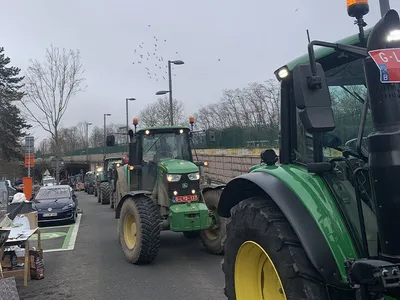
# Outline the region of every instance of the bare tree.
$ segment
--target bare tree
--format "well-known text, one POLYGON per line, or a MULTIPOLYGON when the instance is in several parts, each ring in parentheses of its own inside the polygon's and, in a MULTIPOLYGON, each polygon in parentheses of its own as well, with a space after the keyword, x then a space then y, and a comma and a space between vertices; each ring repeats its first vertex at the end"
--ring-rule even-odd
MULTIPOLYGON (((51 46, 51 48, 46 50, 45 61, 31 60, 27 72, 25 79, 26 97, 23 98, 22 103, 27 113, 32 121, 40 125, 42 129, 49 133, 54 142, 57 158, 62 155, 60 144, 60 132, 61 122, 70 102, 71 98, 84 89, 84 83, 85 79, 83 75, 84 72, 79 51, 61 49, 51 46)), ((57 182, 59 179, 58 167, 56 171, 57 177, 57 182)))
MULTIPOLYGON (((163 126, 170 125, 170 107, 169 96, 158 98, 156 102, 148 104, 141 112, 139 118, 140 126, 150 127, 153 126, 163 126)), ((173 101, 173 116, 175 124, 184 124, 184 106, 182 102, 175 99, 173 101)))

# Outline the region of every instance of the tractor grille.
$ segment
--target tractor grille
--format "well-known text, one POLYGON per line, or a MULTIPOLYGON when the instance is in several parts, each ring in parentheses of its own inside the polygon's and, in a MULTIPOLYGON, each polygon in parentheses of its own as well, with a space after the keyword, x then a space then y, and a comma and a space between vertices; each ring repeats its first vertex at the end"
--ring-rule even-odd
POLYGON ((199 180, 193 181, 189 179, 187 174, 182 174, 180 181, 176 182, 168 182, 168 196, 170 199, 174 196, 173 192, 176 191, 178 192, 178 195, 192 195, 192 189, 196 190, 197 195, 200 190, 200 182, 199 180), (187 188, 184 188, 185 184, 187 185, 187 188))

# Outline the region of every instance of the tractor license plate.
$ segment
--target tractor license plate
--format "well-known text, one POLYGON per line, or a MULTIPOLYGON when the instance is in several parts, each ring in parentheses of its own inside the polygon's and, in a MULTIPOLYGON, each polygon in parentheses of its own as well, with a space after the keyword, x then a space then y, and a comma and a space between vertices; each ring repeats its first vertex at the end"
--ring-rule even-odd
POLYGON ((173 198, 174 202, 182 202, 197 201, 198 199, 197 195, 190 195, 186 196, 177 196, 173 198))
POLYGON ((43 217, 52 217, 57 216, 57 213, 47 213, 43 214, 43 217))

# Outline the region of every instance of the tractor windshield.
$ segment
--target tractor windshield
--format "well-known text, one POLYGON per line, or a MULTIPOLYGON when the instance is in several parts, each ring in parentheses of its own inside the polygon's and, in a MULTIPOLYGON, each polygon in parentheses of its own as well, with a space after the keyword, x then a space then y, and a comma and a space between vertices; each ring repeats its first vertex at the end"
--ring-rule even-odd
MULTIPOLYGON (((358 59, 349 63, 344 64, 325 70, 331 96, 336 128, 323 136, 324 152, 324 159, 328 161, 334 158, 343 156, 342 149, 349 148, 357 152, 355 147, 361 121, 363 104, 367 96, 367 89, 365 85, 364 72, 362 60, 358 59)), ((349 156, 346 161, 337 161, 333 172, 325 174, 323 176, 343 213, 356 244, 361 245, 361 231, 355 191, 355 180, 353 176, 354 170, 364 165, 363 161, 357 157, 349 156)), ((376 256, 378 248, 377 233, 377 223, 372 202, 368 176, 368 172, 364 172, 356 179, 358 184, 361 195, 369 252, 370 256, 376 256)), ((313 161, 313 146, 312 135, 306 133, 300 121, 298 121, 298 145, 296 153, 297 160, 306 164, 313 161)), ((364 133, 365 138, 372 130, 372 124, 370 111, 368 111, 364 133)), ((337 65, 340 61, 335 61, 337 65)))
POLYGON ((188 137, 187 133, 156 133, 152 135, 143 135, 143 141, 142 145, 143 149, 143 161, 154 161, 158 162, 162 160, 169 159, 175 159, 190 160, 191 156, 188 137))
MULTIPOLYGON (((332 140, 334 138, 335 143, 329 142, 324 142, 324 157, 327 161, 335 157, 342 156, 342 151, 338 150, 339 148, 348 147, 356 152, 356 139, 358 135, 362 112, 363 105, 367 95, 367 89, 365 85, 364 72, 361 58, 357 60, 335 67, 326 71, 326 75, 331 97, 336 127, 332 132, 325 134, 324 141, 332 140)), ((304 128, 299 120, 298 123, 298 148, 296 152, 298 156, 298 160, 304 163, 313 162, 312 135, 305 132, 304 128)), ((364 138, 372 131, 372 125, 370 111, 368 110, 366 125, 364 131, 364 138)), ((366 148, 365 143, 362 147, 366 148)))

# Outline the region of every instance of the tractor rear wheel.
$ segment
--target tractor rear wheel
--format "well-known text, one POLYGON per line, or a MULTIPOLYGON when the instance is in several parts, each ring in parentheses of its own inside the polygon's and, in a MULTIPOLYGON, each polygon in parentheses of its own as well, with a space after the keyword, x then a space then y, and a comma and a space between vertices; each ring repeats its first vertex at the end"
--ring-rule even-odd
POLYGON ((101 195, 100 202, 102 205, 111 203, 110 202, 111 185, 107 182, 102 182, 100 186, 100 193, 101 195))
POLYGON ((136 264, 147 264, 152 262, 157 256, 160 246, 160 222, 158 210, 152 199, 145 196, 134 198, 130 198, 126 199, 123 204, 121 209, 120 218, 118 222, 118 230, 119 240, 126 259, 129 263, 136 264))
POLYGON ((256 196, 242 201, 231 210, 231 217, 227 223, 227 237, 225 243, 225 255, 222 268, 225 274, 225 293, 229 300, 259 300, 314 299, 325 300, 329 299, 321 277, 309 260, 296 234, 286 218, 277 206, 272 200, 256 196))
POLYGON ((214 189, 204 192, 204 201, 210 211, 213 212, 215 218, 215 225, 209 229, 203 230, 200 233, 201 240, 203 245, 208 252, 216 255, 220 255, 224 253, 224 248, 222 242, 226 235, 226 218, 219 217, 217 213, 217 209, 219 201, 222 191, 222 189, 214 189))

